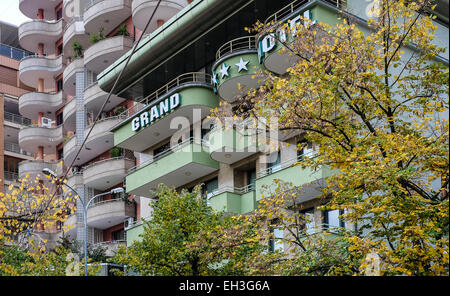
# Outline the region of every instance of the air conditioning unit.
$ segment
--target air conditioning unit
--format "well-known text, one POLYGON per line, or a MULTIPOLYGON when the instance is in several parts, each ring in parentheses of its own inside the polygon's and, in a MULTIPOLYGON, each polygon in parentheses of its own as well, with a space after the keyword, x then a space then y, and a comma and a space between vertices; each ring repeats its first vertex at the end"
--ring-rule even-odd
POLYGON ((47 128, 52 128, 52 124, 56 121, 52 121, 50 118, 42 117, 41 120, 41 126, 47 128))
POLYGON ((126 221, 125 219, 124 226, 125 230, 132 225, 133 225, 134 221, 134 219, 135 218, 132 217, 128 218, 126 221))

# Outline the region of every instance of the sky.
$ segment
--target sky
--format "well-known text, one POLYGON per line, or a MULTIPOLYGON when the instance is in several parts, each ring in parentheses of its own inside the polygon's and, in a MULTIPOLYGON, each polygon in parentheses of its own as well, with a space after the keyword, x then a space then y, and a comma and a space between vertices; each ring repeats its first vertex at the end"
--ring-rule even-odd
POLYGON ((0 0, 0 20, 17 26, 29 20, 29 18, 28 18, 21 13, 19 9, 19 0, 0 0))

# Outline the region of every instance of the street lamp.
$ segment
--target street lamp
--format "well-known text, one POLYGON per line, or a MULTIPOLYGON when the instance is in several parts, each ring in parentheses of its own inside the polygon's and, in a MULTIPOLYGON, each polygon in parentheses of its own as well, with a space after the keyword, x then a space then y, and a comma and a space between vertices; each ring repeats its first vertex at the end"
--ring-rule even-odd
POLYGON ((57 174, 50 169, 45 167, 42 171, 45 175, 49 176, 55 179, 60 183, 68 187, 73 191, 80 201, 83 207, 84 232, 84 258, 85 276, 87 276, 87 211, 90 204, 95 198, 103 196, 109 194, 116 194, 124 192, 124 188, 120 187, 112 189, 111 191, 95 195, 85 204, 85 203, 80 197, 78 193, 70 186, 61 180, 59 180, 57 174))

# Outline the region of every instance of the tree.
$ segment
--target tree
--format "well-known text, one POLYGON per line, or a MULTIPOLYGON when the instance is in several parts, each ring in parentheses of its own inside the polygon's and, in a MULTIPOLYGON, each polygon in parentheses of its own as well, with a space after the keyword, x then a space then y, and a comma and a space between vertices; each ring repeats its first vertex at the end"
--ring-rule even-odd
MULTIPOLYGON (((366 34, 344 14, 336 26, 319 23, 312 24, 306 19, 297 27, 295 41, 285 44, 285 50, 298 57, 298 62, 287 70, 287 75, 277 76, 270 73, 260 73, 265 78, 264 85, 238 100, 235 115, 276 122, 281 130, 295 130, 304 132, 305 138, 319 146, 319 156, 305 159, 300 165, 315 169, 326 166, 337 172, 326 179, 327 184, 322 191, 322 197, 332 197, 326 207, 330 209, 345 209, 344 219, 358 225, 359 232, 348 237, 349 249, 356 258, 361 258, 360 270, 364 270, 367 264, 364 258, 374 251, 381 257, 381 273, 385 275, 441 275, 449 273, 448 241, 449 209, 448 193, 449 175, 448 147, 449 143, 448 120, 449 81, 448 68, 435 58, 444 51, 432 43, 436 26, 432 23, 432 1, 381 0, 377 17, 367 21, 370 29, 366 34)), ((275 23, 259 24, 252 28, 259 34, 275 33, 278 28, 292 33, 286 25, 275 23)), ((221 109, 213 112, 218 117, 224 117, 221 109)))

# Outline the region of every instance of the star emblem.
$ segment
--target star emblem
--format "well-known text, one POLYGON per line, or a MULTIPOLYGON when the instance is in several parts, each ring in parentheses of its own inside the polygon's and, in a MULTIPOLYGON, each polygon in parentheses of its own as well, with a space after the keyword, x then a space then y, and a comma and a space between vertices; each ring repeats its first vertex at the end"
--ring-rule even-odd
POLYGON ((218 71, 222 74, 221 75, 222 80, 224 77, 225 76, 229 76, 228 69, 229 71, 230 66, 227 66, 225 62, 222 66, 222 68, 218 71))
POLYGON ((218 83, 218 79, 217 81, 218 76, 217 78, 217 74, 214 70, 213 72, 213 76, 212 79, 213 85, 217 85, 218 83))
POLYGON ((239 63, 235 64, 238 68, 238 72, 241 72, 241 70, 245 70, 248 71, 247 67, 247 63, 248 65, 249 61, 244 61, 241 57, 239 63))

